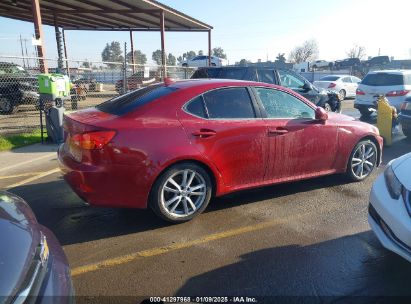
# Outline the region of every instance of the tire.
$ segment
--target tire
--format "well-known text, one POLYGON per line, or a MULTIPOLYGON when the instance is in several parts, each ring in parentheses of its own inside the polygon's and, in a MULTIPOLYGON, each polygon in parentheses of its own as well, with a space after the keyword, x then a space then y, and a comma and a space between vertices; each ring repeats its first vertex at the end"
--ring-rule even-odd
POLYGON ((350 155, 347 165, 346 175, 349 180, 357 182, 365 179, 370 176, 373 171, 377 165, 378 151, 376 145, 370 140, 362 140, 355 146, 350 155))
POLYGON ((341 101, 343 101, 346 97, 346 91, 343 89, 342 88, 339 92, 341 101))
POLYGON ((330 104, 327 102, 325 104, 324 102, 323 108, 328 112, 332 112, 332 108, 330 104))
POLYGON ((190 162, 176 164, 165 170, 156 181, 150 193, 149 204, 155 214, 164 220, 173 223, 179 223, 189 221, 205 210, 211 198, 213 190, 211 179, 208 173, 200 166, 190 162), (190 183, 187 189, 187 183, 190 183), (196 193, 194 196, 190 193, 196 193), (205 189, 202 191, 198 190, 205 189))
POLYGON ((408 140, 411 140, 411 128, 404 128, 402 125, 402 129, 404 136, 406 136, 408 140))
POLYGON ((11 98, 4 97, 0 97, 0 114, 4 114, 7 115, 15 113, 17 111, 17 107, 12 100, 9 99, 11 98))

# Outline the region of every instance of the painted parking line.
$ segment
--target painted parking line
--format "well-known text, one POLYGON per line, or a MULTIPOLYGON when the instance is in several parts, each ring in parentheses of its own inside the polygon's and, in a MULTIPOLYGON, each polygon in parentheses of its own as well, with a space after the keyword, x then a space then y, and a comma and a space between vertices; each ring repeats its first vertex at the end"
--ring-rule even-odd
POLYGON ((44 159, 52 157, 50 156, 55 156, 57 155, 56 152, 52 152, 54 153, 48 153, 39 157, 30 159, 30 160, 25 161, 21 162, 18 163, 7 167, 0 168, 0 172, 16 168, 17 167, 35 162, 44 159))
POLYGON ((60 170, 59 168, 54 168, 54 169, 47 171, 43 172, 32 177, 28 178, 16 183, 9 185, 4 188, 8 189, 18 187, 34 181, 44 177, 61 171, 60 170))
POLYGON ((0 180, 10 179, 17 178, 21 177, 32 176, 44 173, 45 172, 29 172, 27 173, 18 174, 14 175, 0 176, 0 180))
POLYGON ((300 217, 309 215, 309 212, 302 215, 297 215, 260 223, 218 233, 207 235, 201 238, 186 242, 176 243, 169 245, 136 252, 134 253, 117 257, 108 259, 98 262, 74 268, 71 271, 72 277, 77 276, 102 269, 124 264, 143 258, 147 258, 165 254, 173 251, 192 247, 196 245, 208 243, 214 241, 232 237, 268 228, 288 222, 292 219, 294 220, 300 217))

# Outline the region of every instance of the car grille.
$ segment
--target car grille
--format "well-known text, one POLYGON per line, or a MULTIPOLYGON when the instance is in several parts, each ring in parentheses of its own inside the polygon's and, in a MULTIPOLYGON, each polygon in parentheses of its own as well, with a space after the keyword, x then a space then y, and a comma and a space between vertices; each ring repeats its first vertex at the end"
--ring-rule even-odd
POLYGON ((370 215, 385 234, 389 239, 399 247, 405 251, 409 254, 411 254, 411 247, 401 241, 393 232, 383 220, 372 205, 370 203, 369 206, 369 213, 370 215))
POLYGON ((24 281, 21 287, 17 293, 12 302, 14 304, 23 304, 34 303, 36 302, 36 298, 40 289, 48 268, 49 250, 46 238, 44 235, 42 235, 40 244, 38 246, 31 265, 24 281))

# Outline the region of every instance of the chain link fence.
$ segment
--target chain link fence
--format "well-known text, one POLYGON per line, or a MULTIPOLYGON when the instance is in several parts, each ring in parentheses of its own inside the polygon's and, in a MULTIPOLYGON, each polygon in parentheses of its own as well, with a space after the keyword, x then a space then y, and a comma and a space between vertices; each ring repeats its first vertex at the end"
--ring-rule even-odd
MULTIPOLYGON (((50 73, 60 72, 69 76, 71 82, 70 99, 65 101, 64 106, 68 112, 95 106, 111 98, 122 94, 130 90, 138 89, 163 80, 163 70, 161 66, 151 65, 134 65, 115 62, 96 62, 72 60, 64 61, 64 68, 59 71, 57 60, 47 58, 46 62, 50 73)), ((0 136, 29 132, 40 128, 39 94, 37 76, 40 72, 39 59, 34 57, 0 56, 0 136)), ((166 76, 176 80, 189 79, 196 69, 174 66, 168 66, 166 76)))

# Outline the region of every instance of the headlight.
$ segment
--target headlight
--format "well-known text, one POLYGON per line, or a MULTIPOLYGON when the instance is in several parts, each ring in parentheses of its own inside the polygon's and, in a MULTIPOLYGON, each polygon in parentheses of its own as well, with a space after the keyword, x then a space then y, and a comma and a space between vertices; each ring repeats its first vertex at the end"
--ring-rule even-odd
POLYGON ((391 197, 394 199, 399 199, 400 195, 401 195, 403 186, 395 175, 395 174, 390 164, 386 169, 384 173, 385 181, 389 192, 391 197))

